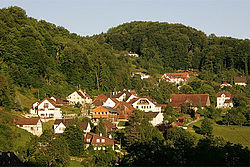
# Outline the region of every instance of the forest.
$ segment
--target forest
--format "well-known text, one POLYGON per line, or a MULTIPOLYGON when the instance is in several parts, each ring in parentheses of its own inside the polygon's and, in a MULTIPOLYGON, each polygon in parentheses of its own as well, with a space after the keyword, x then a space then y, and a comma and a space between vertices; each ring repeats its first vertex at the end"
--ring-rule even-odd
POLYGON ((0 105, 3 106, 14 108, 14 87, 21 87, 39 89, 41 98, 53 95, 61 97, 78 88, 81 87, 89 91, 94 95, 100 93, 127 88, 134 89, 135 81, 130 76, 131 70, 142 69, 147 71, 153 76, 157 78, 161 74, 168 72, 173 72, 179 69, 196 69, 201 73, 200 78, 204 80, 220 82, 225 81, 232 83, 234 76, 241 75, 248 75, 249 67, 250 47, 250 43, 249 39, 236 39, 229 37, 217 37, 213 34, 208 36, 201 31, 179 24, 174 24, 154 22, 136 22, 126 23, 114 28, 109 29, 107 33, 103 33, 98 35, 83 37, 69 31, 64 28, 42 20, 39 21, 33 18, 27 16, 25 11, 19 7, 1 8, 0 13, 0 81, 1 85, 0 90, 0 105), (126 56, 127 51, 135 52, 140 55, 137 59, 126 56))

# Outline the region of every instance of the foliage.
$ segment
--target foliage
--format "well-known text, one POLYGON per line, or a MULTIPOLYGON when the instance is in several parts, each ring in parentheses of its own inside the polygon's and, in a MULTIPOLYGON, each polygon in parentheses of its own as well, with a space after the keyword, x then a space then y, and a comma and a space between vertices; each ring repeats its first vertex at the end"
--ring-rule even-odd
POLYGON ((69 163, 68 145, 67 143, 62 136, 54 137, 53 135, 53 131, 48 131, 44 132, 40 138, 37 138, 35 135, 26 146, 21 153, 21 154, 27 165, 36 166, 67 166, 69 163))
POLYGON ((74 124, 73 123, 67 127, 66 128, 63 134, 63 137, 67 142, 69 146, 69 154, 72 156, 82 156, 84 152, 84 133, 82 129, 81 128, 78 123, 74 124))
POLYGON ((209 136, 212 135, 213 128, 212 123, 208 118, 206 118, 202 121, 201 125, 200 132, 205 135, 209 136))

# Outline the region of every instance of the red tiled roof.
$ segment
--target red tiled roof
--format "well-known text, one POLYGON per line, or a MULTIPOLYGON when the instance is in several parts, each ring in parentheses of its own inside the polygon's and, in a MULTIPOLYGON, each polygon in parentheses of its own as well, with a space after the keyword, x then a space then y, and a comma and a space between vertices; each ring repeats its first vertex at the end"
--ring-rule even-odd
POLYGON ((101 94, 97 97, 96 98, 93 102, 94 105, 97 106, 102 106, 105 101, 106 103, 107 98, 108 99, 104 94, 101 94))
POLYGON ((246 76, 242 76, 240 77, 234 77, 234 83, 246 83, 247 81, 247 80, 246 76))
POLYGON ((38 106, 43 102, 46 100, 47 100, 55 107, 60 107, 61 105, 56 103, 55 101, 49 98, 46 98, 44 99, 40 102, 39 103, 37 106, 38 106))
POLYGON ((39 117, 35 118, 19 118, 16 123, 16 125, 37 125, 37 124, 40 119, 39 117))
POLYGON ((134 108, 130 103, 126 102, 120 102, 116 104, 113 108, 118 109, 118 106, 121 105, 125 106, 128 110, 133 111, 134 109, 134 108))
POLYGON ((231 98, 232 97, 231 93, 227 92, 225 92, 221 91, 223 92, 218 92, 216 95, 216 97, 221 97, 222 94, 225 94, 227 96, 225 97, 230 97, 231 98))
POLYGON ((113 124, 105 120, 103 120, 102 123, 109 129, 117 129, 117 127, 113 124))
POLYGON ((172 94, 170 99, 171 99, 170 105, 173 107, 179 107, 183 104, 187 102, 188 103, 189 103, 193 106, 197 106, 199 103, 202 107, 210 105, 209 95, 207 94, 172 94))
POLYGON ((140 99, 139 96, 138 98, 134 98, 132 99, 127 103, 132 104, 135 102, 139 99, 140 99))
POLYGON ((169 125, 173 126, 177 126, 179 127, 183 126, 182 123, 178 122, 174 121, 176 122, 173 122, 169 125))
POLYGON ((165 78, 163 79, 168 79, 167 77, 171 78, 170 79, 177 78, 181 78, 185 80, 185 78, 186 80, 188 76, 188 72, 183 72, 185 73, 165 73, 161 78, 161 79, 165 78))

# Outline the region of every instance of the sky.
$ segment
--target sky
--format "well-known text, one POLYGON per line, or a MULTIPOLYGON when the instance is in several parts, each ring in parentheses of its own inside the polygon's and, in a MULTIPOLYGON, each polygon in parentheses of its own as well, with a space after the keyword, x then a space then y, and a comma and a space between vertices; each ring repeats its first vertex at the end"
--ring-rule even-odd
POLYGON ((107 32, 108 29, 127 22, 136 21, 156 21, 172 23, 180 23, 195 28, 204 32, 208 35, 213 33, 217 36, 227 36, 244 39, 250 39, 250 0, 0 0, 0 8, 6 8, 10 6, 18 6, 26 10, 27 15, 34 18, 47 21, 59 26, 63 26, 71 32, 84 36, 98 34, 102 32, 107 32))

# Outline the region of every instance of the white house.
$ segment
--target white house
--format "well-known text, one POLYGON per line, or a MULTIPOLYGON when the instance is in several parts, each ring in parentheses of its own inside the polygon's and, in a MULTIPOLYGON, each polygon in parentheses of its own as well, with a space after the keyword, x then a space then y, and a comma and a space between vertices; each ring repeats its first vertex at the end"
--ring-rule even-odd
POLYGON ((147 112, 151 112, 149 111, 156 112, 161 112, 161 110, 164 105, 160 104, 157 103, 156 100, 152 99, 148 97, 138 97, 140 98, 135 98, 130 100, 129 103, 136 109, 141 110, 147 112))
POLYGON ((132 77, 134 77, 134 75, 140 75, 142 80, 145 79, 150 78, 150 76, 148 72, 144 71, 132 71, 131 74, 132 77))
POLYGON ((229 108, 233 107, 232 96, 229 92, 219 92, 216 94, 217 100, 217 108, 229 108))
POLYGON ((159 125, 159 124, 163 123, 164 119, 164 117, 163 113, 157 112, 144 112, 147 114, 152 115, 153 118, 152 119, 150 122, 153 126, 159 125))
POLYGON ((78 103, 81 104, 91 104, 92 102, 92 100, 89 94, 87 94, 85 90, 81 89, 79 90, 74 92, 67 97, 66 98, 69 102, 70 105, 74 105, 78 103))
POLYGON ((168 73, 162 74, 164 75, 160 78, 160 82, 162 80, 172 83, 174 83, 180 85, 181 83, 185 84, 187 81, 189 77, 189 76, 188 72, 183 72, 185 73, 168 73))
POLYGON ((221 84, 220 85, 221 88, 228 87, 232 87, 232 85, 226 82, 224 82, 221 84))
POLYGON ((137 95, 135 91, 123 89, 125 90, 117 92, 112 92, 112 94, 110 94, 111 99, 112 98, 116 98, 119 102, 126 101, 126 98, 128 98, 132 95, 136 96, 137 95))
POLYGON ((61 111, 59 106, 58 106, 54 100, 47 98, 46 98, 41 101, 42 102, 37 102, 33 104, 33 108, 30 110, 31 114, 33 114, 37 115, 42 118, 45 118, 58 119, 62 118, 62 111, 61 111))
POLYGON ((16 123, 16 126, 25 130, 26 130, 34 135, 40 136, 42 133, 42 122, 40 118, 38 117, 34 118, 19 118, 16 123))
POLYGON ((105 101, 107 102, 104 102, 103 106, 107 107, 111 107, 112 108, 118 103, 120 102, 115 98, 109 98, 105 101))
POLYGON ((139 55, 137 53, 133 52, 129 52, 128 55, 134 57, 139 57, 139 55))
MULTIPOLYGON (((62 134, 66 128, 66 127, 70 125, 73 119, 56 119, 53 126, 54 132, 57 134, 62 134)), ((91 128, 90 124, 87 122, 80 122, 79 124, 81 128, 82 128, 85 133, 86 133, 90 132, 91 128)))

